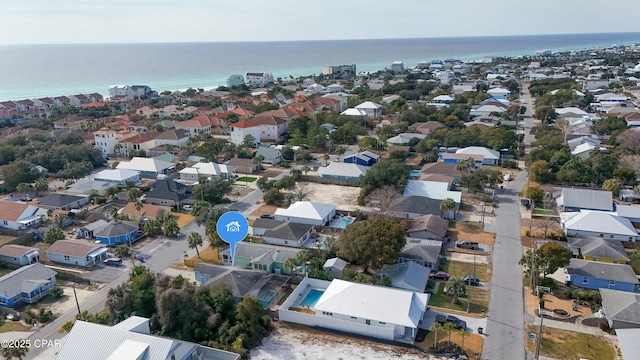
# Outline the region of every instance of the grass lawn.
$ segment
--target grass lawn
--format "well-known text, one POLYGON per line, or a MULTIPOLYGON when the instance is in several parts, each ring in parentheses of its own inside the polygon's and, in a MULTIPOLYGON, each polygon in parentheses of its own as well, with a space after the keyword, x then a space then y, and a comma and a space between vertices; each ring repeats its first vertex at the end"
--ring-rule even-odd
MULTIPOLYGON (((472 262, 452 261, 442 261, 441 266, 443 270, 448 273, 452 277, 462 277, 474 274, 474 265, 472 262)), ((491 277, 491 268, 489 264, 475 263, 475 274, 481 282, 485 282, 490 281, 491 277)))
POLYGON ((244 176, 236 179, 236 182, 253 182, 257 180, 257 178, 255 177, 244 176))
POLYGON ((542 215, 557 215, 556 211, 552 209, 536 208, 533 209, 533 214, 542 215))
MULTIPOLYGON (((563 360, 578 360, 582 358, 603 360, 616 359, 615 350, 607 340, 601 337, 592 335, 545 327, 543 333, 543 339, 540 352, 541 355, 563 360)), ((535 352, 535 341, 529 338, 528 334, 534 333, 538 334, 540 328, 536 325, 530 324, 526 327, 527 334, 526 346, 530 351, 535 352)))
POLYGON ((8 332, 12 331, 25 332, 31 331, 32 329, 23 325, 19 322, 10 321, 6 321, 5 323, 0 326, 0 333, 8 332))
MULTIPOLYGON (((459 298, 459 299, 457 304, 452 303, 452 298, 444 293, 444 289, 447 285, 444 282, 439 285, 437 293, 431 295, 429 299, 429 305, 432 306, 455 310, 463 312, 466 312, 467 306, 467 297, 459 298)), ((471 299, 469 309, 471 313, 482 314, 482 310, 487 308, 489 295, 488 291, 472 287, 470 287, 469 292, 471 299)))
POLYGON ((476 222, 464 221, 450 221, 448 233, 451 237, 451 241, 465 240, 469 240, 492 246, 493 246, 495 241, 494 234, 482 231, 482 226, 476 222))

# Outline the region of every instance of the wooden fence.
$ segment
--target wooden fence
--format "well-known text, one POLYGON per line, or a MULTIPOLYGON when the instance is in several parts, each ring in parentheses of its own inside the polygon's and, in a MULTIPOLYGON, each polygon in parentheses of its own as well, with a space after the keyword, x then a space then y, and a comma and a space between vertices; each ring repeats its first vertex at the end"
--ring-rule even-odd
POLYGON ((350 181, 348 180, 332 179, 315 176, 302 175, 300 178, 301 181, 311 182, 323 184, 340 185, 344 186, 359 187, 359 182, 350 181))

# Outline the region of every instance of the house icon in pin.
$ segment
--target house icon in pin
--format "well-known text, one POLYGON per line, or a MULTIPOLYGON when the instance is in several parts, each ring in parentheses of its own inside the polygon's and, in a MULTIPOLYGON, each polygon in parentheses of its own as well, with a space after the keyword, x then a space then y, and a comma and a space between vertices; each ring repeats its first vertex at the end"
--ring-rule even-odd
POLYGON ((240 227, 241 227, 238 221, 233 221, 226 224, 226 230, 229 232, 240 232, 240 227))

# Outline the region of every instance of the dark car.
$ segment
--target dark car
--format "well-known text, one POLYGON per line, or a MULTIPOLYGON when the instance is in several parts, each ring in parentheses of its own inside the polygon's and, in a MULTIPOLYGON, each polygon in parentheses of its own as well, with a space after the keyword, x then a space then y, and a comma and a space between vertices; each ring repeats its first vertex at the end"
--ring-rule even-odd
POLYGON ((473 242, 469 240, 461 240, 455 243, 457 248, 473 250, 477 250, 479 249, 479 245, 477 242, 473 242))
POLYGON ((260 218, 267 219, 274 219, 274 215, 266 213, 264 213, 260 215, 260 218))
POLYGON ((104 260, 103 259, 103 263, 106 265, 111 266, 119 266, 122 264, 122 260, 119 258, 108 258, 104 260))
POLYGON ((454 324, 456 329, 466 330, 466 322, 460 319, 455 316, 451 315, 437 314, 436 317, 435 321, 443 325, 447 323, 452 323, 454 324))
POLYGON ((450 276, 449 274, 443 271, 439 271, 437 272, 431 272, 429 276, 431 279, 440 280, 448 280, 450 276))
POLYGON ((473 276, 464 276, 463 279, 464 283, 471 286, 479 286, 480 284, 480 282, 478 278, 473 276))

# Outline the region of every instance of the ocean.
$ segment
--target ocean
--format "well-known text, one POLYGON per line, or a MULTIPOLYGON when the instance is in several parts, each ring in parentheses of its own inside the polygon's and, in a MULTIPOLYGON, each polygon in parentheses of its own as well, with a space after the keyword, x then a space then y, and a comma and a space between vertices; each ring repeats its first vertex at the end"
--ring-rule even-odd
POLYGON ((357 64, 357 72, 376 71, 390 66, 393 61, 403 61, 406 67, 412 67, 423 61, 452 58, 468 61, 482 60, 486 56, 509 56, 532 55, 539 50, 580 50, 640 43, 640 33, 610 33, 606 34, 584 34, 478 37, 429 38, 368 40, 262 42, 170 43, 124 44, 22 45, 0 46, 0 101, 97 92, 107 97, 109 86, 118 84, 147 85, 156 91, 223 86, 229 75, 250 72, 272 72, 274 77, 303 76, 321 73, 325 65, 357 64))

